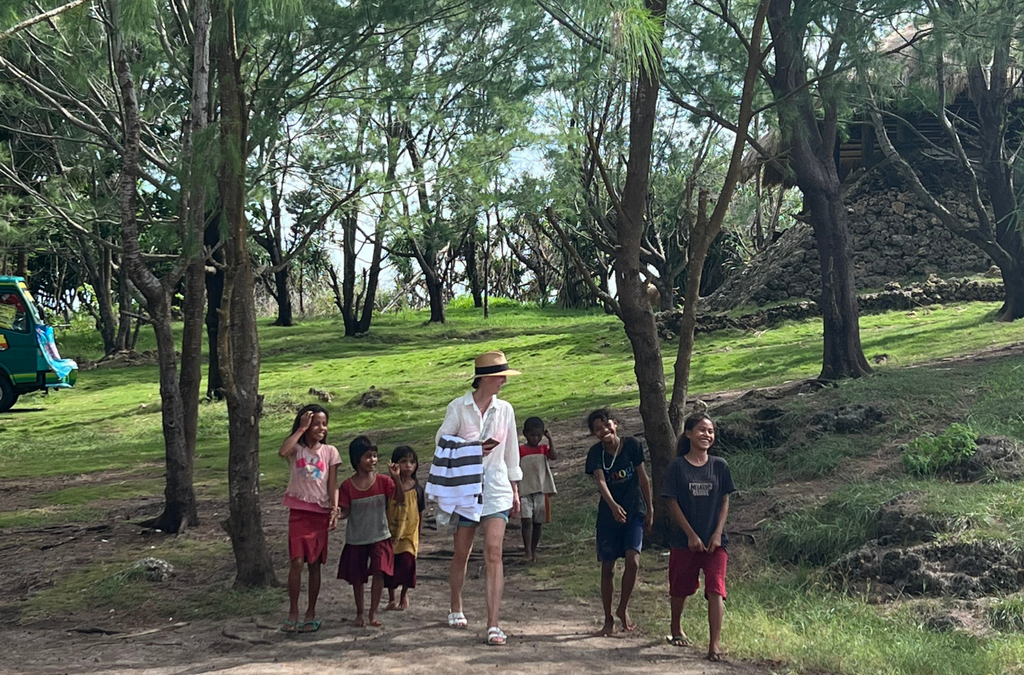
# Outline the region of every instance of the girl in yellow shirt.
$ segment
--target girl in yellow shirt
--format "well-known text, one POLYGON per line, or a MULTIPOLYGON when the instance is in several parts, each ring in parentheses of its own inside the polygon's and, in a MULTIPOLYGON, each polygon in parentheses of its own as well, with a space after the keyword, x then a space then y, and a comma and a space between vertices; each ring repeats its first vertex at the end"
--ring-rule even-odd
POLYGON ((389 600, 386 610, 402 611, 409 607, 408 590, 416 586, 416 559, 422 522, 421 515, 425 505, 424 491, 417 480, 418 458, 411 446, 401 445, 394 449, 391 462, 399 466, 398 494, 405 496, 388 501, 387 514, 394 552, 394 570, 392 575, 384 575, 385 586, 388 590, 389 600), (396 589, 402 588, 400 598, 396 602, 396 589))

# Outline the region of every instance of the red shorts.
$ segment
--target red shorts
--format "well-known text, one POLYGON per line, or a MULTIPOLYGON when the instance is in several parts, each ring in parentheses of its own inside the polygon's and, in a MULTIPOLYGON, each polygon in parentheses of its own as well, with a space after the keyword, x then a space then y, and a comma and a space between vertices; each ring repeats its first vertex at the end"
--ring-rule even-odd
POLYGON ((355 586, 365 584, 370 576, 381 575, 392 575, 394 570, 394 557, 391 539, 385 539, 376 543, 359 545, 345 544, 339 564, 338 578, 345 580, 355 586))
POLYGON ((716 594, 726 599, 725 581, 728 556, 727 551, 720 547, 712 553, 690 551, 690 549, 672 548, 670 553, 669 568, 669 576, 670 596, 674 598, 687 598, 699 589, 699 571, 704 570, 705 596, 716 594))
POLYGON ((408 552, 395 554, 394 559, 393 573, 389 575, 385 575, 384 580, 385 587, 389 589, 394 589, 400 586, 407 588, 415 588, 416 584, 416 556, 408 552))
POLYGON ((330 517, 330 512, 317 512, 291 508, 289 518, 288 538, 290 559, 302 558, 306 563, 326 563, 328 554, 328 536, 330 517))

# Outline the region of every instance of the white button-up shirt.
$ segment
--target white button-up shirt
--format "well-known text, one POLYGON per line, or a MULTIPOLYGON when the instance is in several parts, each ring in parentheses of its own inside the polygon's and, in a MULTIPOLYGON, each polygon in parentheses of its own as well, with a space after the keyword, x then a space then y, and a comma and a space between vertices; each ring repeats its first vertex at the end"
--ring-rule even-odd
POLYGON ((485 516, 511 509, 513 504, 513 491, 511 483, 522 479, 519 454, 518 431, 512 405, 494 396, 483 415, 470 392, 450 402, 447 408, 444 420, 435 437, 435 444, 445 435, 457 436, 469 441, 494 439, 499 443, 483 460, 484 475, 483 482, 483 506, 481 514, 485 516))

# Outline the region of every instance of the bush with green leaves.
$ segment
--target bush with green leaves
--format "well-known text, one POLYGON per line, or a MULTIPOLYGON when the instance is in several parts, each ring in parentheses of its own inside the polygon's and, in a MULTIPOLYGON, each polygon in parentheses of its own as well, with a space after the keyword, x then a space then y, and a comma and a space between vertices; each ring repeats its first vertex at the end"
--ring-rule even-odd
POLYGON ((944 469, 957 465, 973 456, 977 448, 976 441, 977 435, 970 426, 959 423, 953 423, 940 435, 925 434, 911 441, 903 450, 902 459, 905 468, 909 473, 920 476, 933 475, 944 469))

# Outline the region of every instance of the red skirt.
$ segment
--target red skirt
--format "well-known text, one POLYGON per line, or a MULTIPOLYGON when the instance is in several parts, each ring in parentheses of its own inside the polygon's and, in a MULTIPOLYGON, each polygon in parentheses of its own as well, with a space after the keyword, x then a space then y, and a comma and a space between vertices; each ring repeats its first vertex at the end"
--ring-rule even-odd
POLYGON ((339 563, 338 578, 345 580, 355 586, 365 584, 371 575, 391 575, 394 571, 394 555, 391 540, 385 539, 376 543, 359 545, 345 544, 339 563))
POLYGON ((301 558, 308 563, 326 563, 328 554, 328 536, 330 521, 330 512, 321 513, 299 509, 290 509, 288 535, 290 559, 301 558))
POLYGON ((400 586, 407 588, 416 588, 416 557, 412 553, 404 552, 394 556, 393 574, 389 575, 385 575, 384 580, 385 587, 389 589, 394 589, 400 586))

